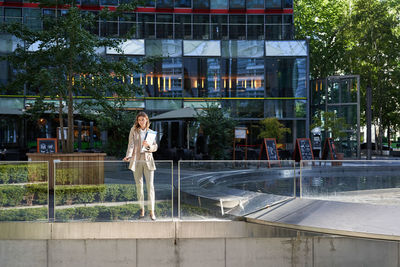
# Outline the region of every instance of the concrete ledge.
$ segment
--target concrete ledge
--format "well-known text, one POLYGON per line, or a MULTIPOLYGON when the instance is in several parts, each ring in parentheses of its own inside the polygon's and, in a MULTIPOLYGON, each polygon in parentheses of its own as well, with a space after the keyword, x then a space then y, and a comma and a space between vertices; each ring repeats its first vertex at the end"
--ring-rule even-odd
POLYGON ((17 240, 21 239, 32 240, 44 240, 51 239, 51 224, 44 222, 43 223, 39 222, 0 222, 0 240, 17 240))

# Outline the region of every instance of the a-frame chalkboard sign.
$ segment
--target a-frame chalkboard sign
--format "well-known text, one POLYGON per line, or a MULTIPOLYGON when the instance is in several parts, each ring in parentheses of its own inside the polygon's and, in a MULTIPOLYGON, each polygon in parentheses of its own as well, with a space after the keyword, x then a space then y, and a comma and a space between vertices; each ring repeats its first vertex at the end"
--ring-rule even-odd
POLYGON ((37 153, 58 153, 58 143, 56 138, 37 138, 37 153))
POLYGON ((259 160, 261 160, 265 150, 265 154, 267 157, 269 167, 271 167, 271 165, 270 161, 278 161, 278 164, 281 166, 278 152, 275 138, 264 138, 260 149, 259 160))
POLYGON ((335 148, 334 140, 331 138, 326 138, 324 144, 322 155, 322 159, 325 160, 328 158, 328 154, 330 154, 331 160, 338 160, 335 148))
POLYGON ((311 142, 309 138, 297 138, 296 141, 295 149, 293 155, 293 159, 297 162, 299 162, 301 160, 314 160, 314 158, 312 150, 311 142))

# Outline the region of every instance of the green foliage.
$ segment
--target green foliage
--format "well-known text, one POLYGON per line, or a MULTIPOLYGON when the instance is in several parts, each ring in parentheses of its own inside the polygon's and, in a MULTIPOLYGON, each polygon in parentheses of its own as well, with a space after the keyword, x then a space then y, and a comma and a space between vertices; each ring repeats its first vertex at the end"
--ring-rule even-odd
POLYGON ((350 126, 347 124, 345 118, 341 117, 337 117, 336 113, 332 112, 323 112, 322 111, 321 116, 317 116, 313 118, 314 123, 311 126, 311 128, 320 127, 324 130, 328 138, 328 136, 329 132, 334 139, 338 139, 347 137, 347 133, 343 130, 348 130, 350 126))
MULTIPOLYGON (((13 35, 25 45, 20 45, 11 53, 0 58, 9 61, 16 70, 14 79, 7 84, 7 88, 17 93, 26 87, 31 91, 35 92, 38 98, 33 109, 36 113, 42 113, 50 109, 59 111, 61 119, 64 106, 68 111, 68 128, 72 130, 74 119, 74 110, 79 109, 85 113, 89 110, 104 110, 111 111, 122 107, 126 99, 143 90, 138 85, 127 82, 132 75, 142 72, 141 65, 123 56, 111 57, 98 52, 98 48, 108 47, 122 53, 120 46, 127 39, 110 37, 100 37, 97 32, 91 30, 98 20, 109 20, 124 16, 124 11, 135 10, 137 1, 133 1, 128 4, 122 4, 116 10, 112 12, 105 8, 96 15, 90 12, 81 11, 75 1, 45 0, 39 0, 40 6, 54 6, 69 2, 67 11, 61 15, 43 17, 43 27, 41 31, 34 30, 23 24, 0 24, 0 31, 13 35), (42 100, 46 98, 57 100, 56 104, 49 105, 42 100), (78 96, 88 96, 91 100, 82 99, 79 103, 74 99, 78 96), (114 95, 114 101, 110 101, 105 97, 114 95), (38 46, 34 50, 28 48, 38 46)), ((73 152, 74 137, 72 131, 68 131, 67 146, 65 152, 73 152)))
POLYGON ((47 220, 48 218, 48 209, 46 208, 30 208, 28 209, 18 209, 0 210, 0 221, 28 221, 47 220))
POLYGON ((266 118, 260 121, 261 133, 257 136, 260 138, 276 138, 277 142, 281 141, 286 133, 291 133, 291 131, 288 127, 287 129, 282 123, 281 124, 277 118, 266 118))
POLYGON ((125 111, 121 109, 118 109, 111 112, 105 111, 107 110, 100 111, 95 115, 86 114, 85 116, 91 120, 95 120, 97 125, 101 131, 108 131, 108 142, 104 148, 106 153, 109 155, 121 158, 125 156, 130 130, 134 123, 137 113, 136 111, 125 111))
POLYGON ((234 128, 237 122, 231 118, 226 110, 224 110, 213 104, 214 105, 208 105, 204 112, 198 113, 196 119, 199 121, 205 135, 209 137, 208 140, 208 150, 211 158, 216 159, 226 159, 230 157, 226 150, 230 148, 232 144, 233 140, 234 132, 234 128))

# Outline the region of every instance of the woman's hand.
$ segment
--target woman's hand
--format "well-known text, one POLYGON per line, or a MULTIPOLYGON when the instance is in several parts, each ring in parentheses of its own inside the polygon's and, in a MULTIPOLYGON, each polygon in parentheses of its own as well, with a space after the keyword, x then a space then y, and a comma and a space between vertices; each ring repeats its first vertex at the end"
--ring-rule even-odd
POLYGON ((129 162, 131 157, 126 157, 124 158, 123 159, 124 162, 129 162))
POLYGON ((150 146, 145 139, 142 144, 145 148, 149 149, 150 147, 150 146))

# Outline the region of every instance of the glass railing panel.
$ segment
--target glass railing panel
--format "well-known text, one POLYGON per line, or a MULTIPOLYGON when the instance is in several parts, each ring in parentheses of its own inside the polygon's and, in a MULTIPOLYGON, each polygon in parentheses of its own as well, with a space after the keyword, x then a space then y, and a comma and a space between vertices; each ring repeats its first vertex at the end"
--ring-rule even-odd
POLYGON ((400 193, 400 161, 396 160, 375 160, 371 161, 363 160, 341 160, 343 161, 335 160, 331 161, 327 160, 303 161, 300 164, 300 195, 304 198, 318 199, 334 201, 375 204, 390 205, 400 205, 400 199, 398 196, 400 193))
MULTIPOLYGON (((132 171, 128 169, 129 163, 118 161, 61 161, 55 163, 55 221, 98 221, 141 220, 146 221, 150 220, 149 214, 148 199, 147 182, 145 177, 143 177, 144 203, 146 213, 144 218, 140 218, 141 205, 138 198, 137 189, 132 171)), ((155 161, 156 170, 154 171, 155 213, 157 220, 172 220, 173 212, 173 194, 172 179, 173 165, 172 161, 155 161)))
POLYGON ((48 181, 49 173, 48 162, 37 161, 19 162, 14 162, 0 161, 0 221, 48 221, 48 202, 48 181))
POLYGON ((243 216, 245 215, 292 198, 295 196, 295 165, 294 161, 180 161, 178 165, 178 216, 182 219, 192 219, 197 220, 215 218, 226 218, 230 216, 243 216))

